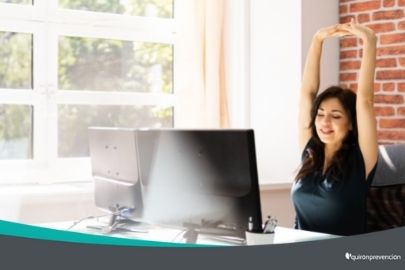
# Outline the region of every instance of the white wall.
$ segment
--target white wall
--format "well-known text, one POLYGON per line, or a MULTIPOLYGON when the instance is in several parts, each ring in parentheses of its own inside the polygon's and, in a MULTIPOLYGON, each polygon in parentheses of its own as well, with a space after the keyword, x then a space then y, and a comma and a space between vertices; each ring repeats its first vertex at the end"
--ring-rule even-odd
POLYGON ((292 202, 290 198, 290 189, 282 188, 272 188, 268 189, 262 189, 260 193, 261 201, 261 207, 263 219, 264 221, 270 215, 278 220, 278 225, 285 227, 293 228, 294 223, 295 213, 292 202))
MULTIPOLYGON (((339 22, 339 0, 302 0, 302 18, 301 22, 302 38, 302 68, 304 67, 305 59, 313 34, 322 27, 335 24, 339 22)), ((333 39, 325 41, 323 48, 323 56, 321 59, 321 83, 320 88, 321 90, 331 85, 335 85, 339 83, 339 39, 333 39)))
POLYGON ((297 153, 298 149, 296 136, 297 94, 299 87, 301 68, 301 43, 300 39, 301 19, 301 7, 300 0, 278 1, 270 1, 252 0, 251 6, 251 125, 255 130, 259 175, 261 183, 269 183, 289 181, 293 172, 299 162, 297 153))
POLYGON ((95 205, 93 192, 94 188, 93 183, 71 183, 67 184, 48 184, 38 185, 34 184, 30 185, 13 186, 13 185, 0 187, 0 205, 3 205, 0 209, 0 219, 24 223, 37 224, 50 222, 78 220, 90 216, 97 216, 103 214, 95 205))
MULTIPOLYGON (((302 68, 306 52, 313 34, 319 27, 336 23, 338 19, 338 0, 298 0, 272 1, 252 0, 250 8, 250 34, 251 38, 250 47, 250 58, 251 126, 255 131, 259 175, 261 184, 268 184, 282 182, 291 182, 299 165, 300 154, 298 149, 297 130, 298 97, 300 85, 302 68)), ((323 58, 329 62, 323 62, 322 85, 336 84, 338 76, 338 44, 335 39, 335 43, 328 42, 323 58)))

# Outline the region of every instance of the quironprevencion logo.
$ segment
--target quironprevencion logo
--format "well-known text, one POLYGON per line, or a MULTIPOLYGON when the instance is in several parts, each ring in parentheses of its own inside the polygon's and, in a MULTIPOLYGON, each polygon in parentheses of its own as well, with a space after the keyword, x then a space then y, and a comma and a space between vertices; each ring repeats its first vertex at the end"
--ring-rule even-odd
POLYGON ((402 260, 401 255, 395 254, 385 255, 387 254, 382 255, 378 254, 380 255, 372 254, 374 255, 368 254, 357 254, 355 255, 351 253, 347 252, 345 253, 345 257, 347 260, 356 261, 393 261, 402 260))

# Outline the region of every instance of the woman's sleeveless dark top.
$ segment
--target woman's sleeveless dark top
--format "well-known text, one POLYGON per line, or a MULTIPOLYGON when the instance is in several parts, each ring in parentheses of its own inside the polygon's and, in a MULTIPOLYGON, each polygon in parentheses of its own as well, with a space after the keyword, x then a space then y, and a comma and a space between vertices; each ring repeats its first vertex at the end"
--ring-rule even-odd
MULTIPOLYGON (((367 193, 375 172, 376 166, 374 167, 366 181, 364 160, 358 144, 355 144, 350 151, 347 162, 343 172, 339 173, 337 177, 333 177, 327 174, 322 176, 322 169, 317 170, 294 183, 291 193, 296 213, 296 221, 295 228, 338 235, 352 235, 366 233, 366 201, 367 193)), ((311 149, 314 141, 310 140, 304 150, 303 157, 304 159, 307 149, 311 149)))

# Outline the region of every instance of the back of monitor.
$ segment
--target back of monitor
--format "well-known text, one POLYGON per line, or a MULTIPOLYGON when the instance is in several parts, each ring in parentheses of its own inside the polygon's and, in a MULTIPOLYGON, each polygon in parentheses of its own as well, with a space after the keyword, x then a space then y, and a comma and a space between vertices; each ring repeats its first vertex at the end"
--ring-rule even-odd
POLYGON ((93 179, 94 177, 95 202, 96 206, 115 215, 130 218, 140 217, 142 215, 143 207, 141 185, 139 179, 136 142, 134 130, 129 129, 101 128, 93 127, 89 129, 89 141, 91 160, 93 179))

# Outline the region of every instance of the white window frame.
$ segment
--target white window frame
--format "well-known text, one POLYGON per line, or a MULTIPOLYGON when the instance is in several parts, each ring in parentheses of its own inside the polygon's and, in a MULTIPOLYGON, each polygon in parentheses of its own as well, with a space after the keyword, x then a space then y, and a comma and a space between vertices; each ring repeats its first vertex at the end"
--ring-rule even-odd
MULTIPOLYGON (((174 45, 174 53, 176 57, 176 35, 182 34, 176 31, 176 18, 171 19, 146 17, 140 17, 106 13, 61 9, 57 7, 58 1, 52 0, 36 1, 35 5, 6 4, 0 2, 0 31, 20 32, 33 34, 33 89, 0 89, 0 104, 22 104, 34 106, 33 125, 33 160, 0 160, 0 184, 37 183, 47 183, 81 181, 91 180, 90 158, 59 158, 57 154, 58 148, 57 108, 58 104, 115 105, 151 105, 172 106, 176 112, 176 76, 173 77, 173 94, 141 93, 128 93, 57 90, 58 79, 57 74, 58 66, 58 39, 59 35, 100 38, 165 43, 174 45)), ((175 7, 182 1, 176 0, 175 7)), ((174 59, 174 70, 176 70, 176 63, 174 59)), ((176 123, 176 114, 174 114, 174 123, 176 123)), ((176 17, 182 15, 175 12, 176 17)))

